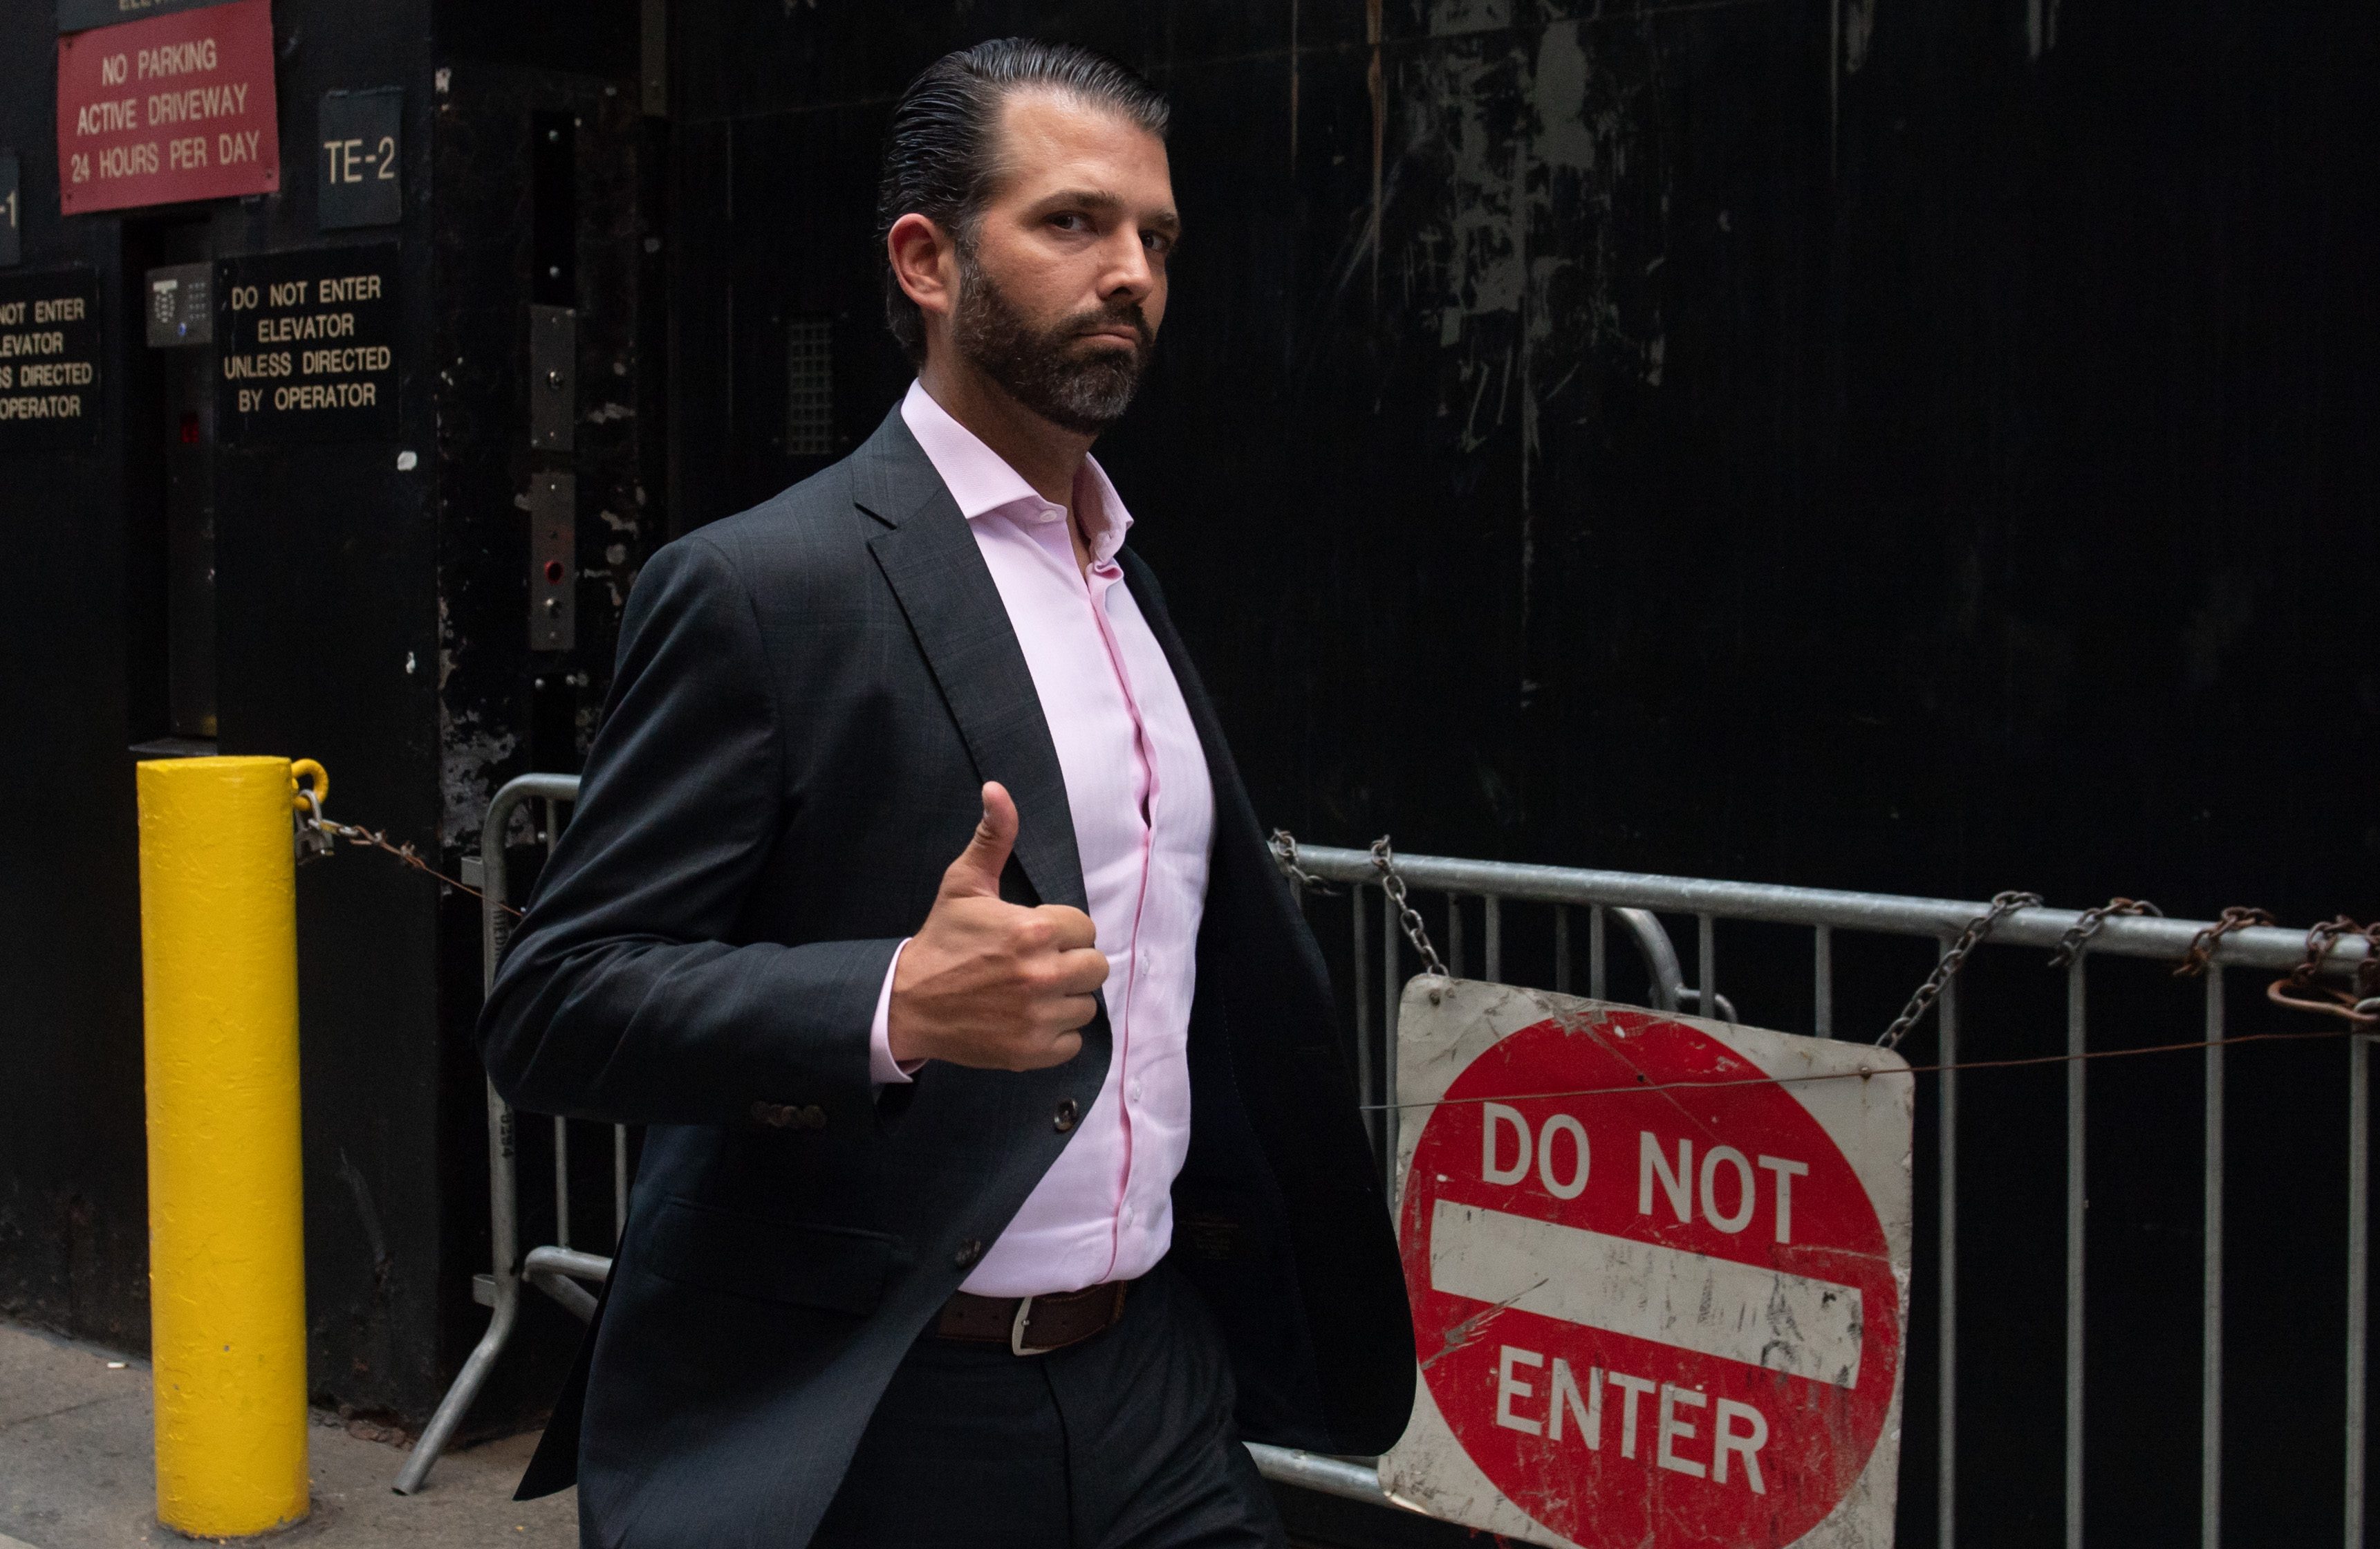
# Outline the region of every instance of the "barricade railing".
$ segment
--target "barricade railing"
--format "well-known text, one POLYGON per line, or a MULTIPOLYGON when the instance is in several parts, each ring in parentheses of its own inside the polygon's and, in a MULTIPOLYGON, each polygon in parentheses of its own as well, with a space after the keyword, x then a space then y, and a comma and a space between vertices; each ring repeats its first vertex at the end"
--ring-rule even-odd
MULTIPOLYGON (((1798 926, 1811 930, 1815 1033, 1834 1036, 1836 932, 1934 939, 1946 956, 1984 916, 1998 916, 1985 945, 2065 950, 2067 1031, 2064 1384, 2064 1543, 2082 1549, 2085 1489, 2083 1432, 2086 961, 2102 955, 2184 962, 2202 952, 2204 1059, 2200 1470, 2201 1549, 2219 1544, 2222 1504, 2225 967, 2289 972, 2307 961, 2305 931, 2119 913, 1982 903, 1401 854, 1392 862, 1404 889, 1444 898, 1449 971, 1466 974, 1463 900, 1480 900, 1485 979, 1505 982, 1503 905, 1519 901, 1551 906, 1554 991, 1574 992, 1574 910, 1586 913, 1586 996, 1607 999, 1607 921, 1616 916, 1636 940, 1651 971, 1653 1009, 1710 1005, 1732 1021, 1734 1010, 1718 990, 1717 921, 1798 926), (1655 910, 1695 918, 1698 987, 1684 988, 1655 910)), ((1295 845, 1281 835, 1275 847, 1297 884, 1345 884, 1351 894, 1358 1080, 1393 1199, 1398 1138, 1396 1018, 1405 975, 1400 911, 1384 896, 1375 924, 1369 896, 1391 877, 1375 851, 1295 845)), ((1953 1549, 1957 1514, 1959 1025, 1957 980, 1947 980, 1936 1003, 1937 1090, 1937 1549, 1953 1549)), ((2344 1543, 2363 1546, 2369 1273, 2370 1035, 2350 1036, 2346 1258, 2344 1543)), ((2372 948, 2351 933, 2339 937, 2323 963, 2326 971, 2351 972, 2372 948)))
MULTIPOLYGON (((1835 932, 1932 939, 1947 954, 1993 906, 1972 902, 1413 855, 1393 861, 1404 887, 1444 897, 1449 971, 1465 977, 1470 967, 1463 901, 1480 902, 1482 977, 1506 982, 1504 904, 1551 905, 1553 991, 1572 994, 1576 976, 1574 911, 1585 911, 1586 996, 1608 999, 1608 936, 1615 919, 1645 966, 1651 1009, 1706 1008, 1732 1021, 1736 1010, 1720 990, 1715 923, 1720 920, 1806 927, 1812 932, 1814 1031, 1834 1035, 1835 932), (1659 912, 1693 916, 1696 925, 1696 981, 1689 986, 1659 912)), ((2067 1120, 2065 1397, 2065 1543, 2081 1549, 2084 1482, 2082 1447, 2086 961, 2100 954, 2180 962, 2203 953, 2204 1057, 2200 1503, 2202 1549, 2219 1544, 2222 1487, 2225 967, 2289 971, 2305 960, 2305 933, 2265 925, 2215 930, 2210 922, 2034 907, 2000 909, 1985 945, 2067 949, 2067 1120)), ((488 1095, 492 1267, 474 1287, 493 1316, 395 1482, 400 1494, 419 1490, 513 1334, 525 1280, 585 1319, 595 1301, 578 1282, 603 1282, 612 1259, 571 1247, 567 1121, 554 1119, 556 1242, 519 1252, 514 1112, 490 1086, 488 1095)), ((1390 878, 1370 851, 1307 846, 1290 850, 1301 893, 1311 884, 1345 885, 1350 895, 1358 1086, 1393 1200, 1397 1183, 1396 1016, 1406 974, 1400 913, 1384 896, 1375 925, 1370 893, 1390 878)), ((1957 1503, 1959 985, 1949 979, 1935 1005, 1937 1057, 1937 1549, 1954 1549, 1957 1503)), ((2370 1035, 2350 1038, 2344 1519, 2348 1549, 2362 1545, 2369 1269, 2370 1035)), ((511 931, 503 838, 524 802, 544 803, 543 840, 550 848, 579 787, 576 776, 530 774, 506 784, 492 801, 481 837, 482 910, 485 982, 491 988, 511 931)), ((1263 1474, 1278 1481, 1370 1503, 1415 1509, 1386 1494, 1368 1462, 1249 1444, 1263 1474)), ((625 1226, 629 1177, 627 1131, 613 1127, 614 1236, 625 1226)), ((2351 970, 2369 946, 2350 934, 2338 941, 2325 967, 2351 970)))
MULTIPOLYGON (((552 1117, 555 1241, 520 1253, 515 1112, 489 1082, 486 1092, 492 1242, 492 1272, 474 1276, 474 1299, 492 1309, 492 1322, 450 1387, 395 1482, 397 1494, 418 1492, 474 1401, 516 1327, 521 1284, 531 1283, 583 1321, 591 1320, 597 1300, 579 1282, 601 1283, 609 1275, 612 1259, 571 1247, 570 1120, 552 1117)), ((536 832, 550 852, 564 823, 563 808, 577 799, 577 776, 534 773, 510 781, 496 793, 488 809, 477 868, 466 863, 464 880, 482 890, 483 991, 491 990, 511 931, 504 839, 515 814, 526 802, 542 802, 542 824, 536 832)), ((625 1229, 629 1185, 628 1138, 625 1127, 613 1126, 613 1239, 625 1229)))

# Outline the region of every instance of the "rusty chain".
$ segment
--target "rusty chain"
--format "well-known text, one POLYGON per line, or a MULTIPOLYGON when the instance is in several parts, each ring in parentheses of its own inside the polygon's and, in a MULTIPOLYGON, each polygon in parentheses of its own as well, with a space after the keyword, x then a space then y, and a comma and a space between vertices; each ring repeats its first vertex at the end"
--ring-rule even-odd
MULTIPOLYGON (((478 898, 486 898, 483 891, 432 867, 416 849, 412 842, 391 842, 384 830, 375 831, 326 820, 322 796, 302 787, 298 795, 304 807, 296 819, 297 859, 299 865, 334 853, 334 840, 345 839, 357 848, 374 848, 445 884, 478 898)), ((523 917, 523 909, 500 901, 498 907, 516 919, 523 917)))
POLYGON ((2362 1028, 2380 1023, 2380 922, 2366 926, 2342 914, 2307 931, 2305 957, 2289 975, 2267 985, 2267 1000, 2286 1007, 2338 1017, 2362 1028), (2358 936, 2366 943, 2366 953, 2355 968, 2355 989, 2351 992, 2324 988, 2313 982, 2334 947, 2347 936, 2358 936))
MULTIPOLYGON (((412 843, 396 844, 390 841, 384 831, 369 831, 355 825, 327 823, 322 825, 329 833, 359 848, 376 848, 394 857, 405 864, 466 894, 484 899, 483 891, 437 870, 417 852, 412 843)), ((517 920, 525 914, 522 909, 501 902, 497 906, 517 920)))
POLYGON ((1899 1017, 1876 1042, 1879 1046, 1894 1050, 1936 1002, 1972 949, 1987 938, 2002 919, 2021 909, 2041 906, 2044 901, 2040 895, 2026 892, 2006 891, 1995 896, 1985 912, 1974 918, 1944 953, 1925 981, 1918 987, 1899 1017))
POLYGON ((1399 913, 1399 924, 1423 958, 1428 974, 1442 980, 1450 977, 1428 935, 1420 915, 1408 902, 1406 883, 1397 871, 1389 836, 1384 835, 1370 845, 1372 861, 1380 873, 1383 892, 1399 913))
POLYGON ((2096 935, 2107 919, 2120 916, 2162 918, 2162 910, 2152 902, 2117 896, 2105 905, 2084 911, 2054 948, 2048 961, 2050 968, 2067 967, 2078 957, 2089 941, 2096 935))
POLYGON ((2204 972, 2223 937, 2236 931, 2252 926, 2272 926, 2277 922, 2265 909, 2235 906, 2224 909, 2217 921, 2197 933, 2180 965, 2174 971, 2175 977, 2198 977, 2204 972))
POLYGON ((1268 847, 1278 869, 1305 894, 1319 896, 1336 896, 1340 891, 1301 867, 1296 839, 1288 830, 1276 828, 1268 841, 1268 847))

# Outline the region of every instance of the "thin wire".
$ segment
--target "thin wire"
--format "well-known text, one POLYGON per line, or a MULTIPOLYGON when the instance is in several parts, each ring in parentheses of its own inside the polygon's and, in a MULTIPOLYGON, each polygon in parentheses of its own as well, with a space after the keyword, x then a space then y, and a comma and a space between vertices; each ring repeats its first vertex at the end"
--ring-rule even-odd
MULTIPOLYGON (((361 848, 376 848, 446 884, 475 897, 485 897, 481 890, 435 869, 418 854, 410 842, 400 845, 391 842, 383 831, 369 831, 358 826, 323 821, 318 825, 324 831, 361 848)), ((523 909, 504 903, 497 906, 516 918, 524 917, 523 909)))
POLYGON ((2134 1048, 1889 1068, 1872 1068, 1780 1077, 1764 1076, 1712 1080, 1690 1080, 1593 1089, 1500 1094, 1413 1103, 1359 1104, 1359 1112, 1385 1108, 1431 1108, 1447 1105, 1641 1093, 1685 1089, 1701 1090, 1936 1073, 1946 1071, 2020 1067, 2227 1047, 2249 1043, 2336 1039, 2359 1035, 2360 1029, 2350 1028, 2303 1032, 2272 1032, 2134 1048))

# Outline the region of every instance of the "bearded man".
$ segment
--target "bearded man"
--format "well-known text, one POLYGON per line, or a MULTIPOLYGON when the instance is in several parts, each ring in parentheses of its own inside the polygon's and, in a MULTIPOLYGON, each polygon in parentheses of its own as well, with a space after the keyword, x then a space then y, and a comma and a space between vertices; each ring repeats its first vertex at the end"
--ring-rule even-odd
POLYGON ((1176 242, 1163 99, 1128 69, 1080 49, 1004 40, 947 55, 915 81, 893 113, 880 203, 888 319, 919 377, 863 447, 817 478, 662 549, 629 600, 608 715, 589 757, 577 813, 540 880, 480 1024, 496 1086, 525 1109, 650 1126, 627 1229, 596 1323, 522 1494, 578 1482, 584 1542, 607 1545, 1239 1546, 1284 1542, 1244 1437, 1342 1454, 1385 1450, 1412 1406, 1411 1326, 1390 1228, 1340 1057, 1321 957, 1269 855, 1219 726, 1148 568, 1124 544, 1132 517, 1088 448, 1129 402, 1164 317, 1176 242))

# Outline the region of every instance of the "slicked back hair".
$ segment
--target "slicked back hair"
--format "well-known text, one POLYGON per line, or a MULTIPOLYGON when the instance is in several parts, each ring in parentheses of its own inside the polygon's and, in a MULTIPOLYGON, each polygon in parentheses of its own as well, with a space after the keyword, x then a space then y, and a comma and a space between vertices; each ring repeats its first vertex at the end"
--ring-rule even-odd
POLYGON ((1050 90, 1112 114, 1163 140, 1171 119, 1166 99, 1135 71, 1114 60, 1081 46, 1011 38, 986 42, 943 55, 911 82, 894 109, 883 157, 876 230, 888 326, 913 362, 924 364, 927 336, 921 311, 904 291, 891 267, 885 245, 892 226, 905 213, 920 213, 953 237, 963 254, 969 254, 983 209, 994 192, 1002 174, 996 131, 1000 106, 1011 93, 1026 89, 1050 90))

